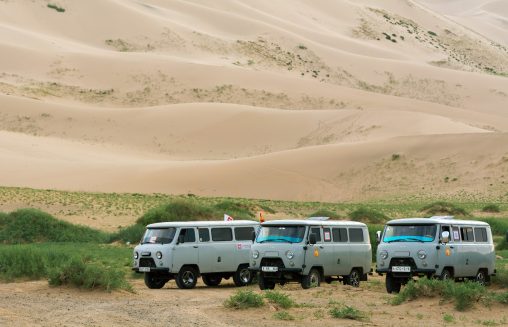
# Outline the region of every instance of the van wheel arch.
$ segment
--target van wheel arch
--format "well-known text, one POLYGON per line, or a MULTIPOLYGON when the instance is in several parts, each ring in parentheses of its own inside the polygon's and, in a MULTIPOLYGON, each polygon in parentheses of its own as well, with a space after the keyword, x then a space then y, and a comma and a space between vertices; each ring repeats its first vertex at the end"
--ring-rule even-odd
POLYGON ((439 277, 440 280, 454 280, 454 271, 453 267, 444 267, 439 277))
POLYGON ((246 286, 252 283, 253 277, 253 272, 248 269, 249 265, 250 264, 240 264, 237 269, 235 273, 233 275, 233 281, 235 285, 235 286, 240 287, 246 286))
POLYGON ((363 274, 362 268, 356 267, 354 268, 352 268, 350 274, 346 276, 345 277, 344 282, 345 280, 345 284, 355 287, 359 287, 360 286, 360 282, 362 277, 362 272, 363 274))

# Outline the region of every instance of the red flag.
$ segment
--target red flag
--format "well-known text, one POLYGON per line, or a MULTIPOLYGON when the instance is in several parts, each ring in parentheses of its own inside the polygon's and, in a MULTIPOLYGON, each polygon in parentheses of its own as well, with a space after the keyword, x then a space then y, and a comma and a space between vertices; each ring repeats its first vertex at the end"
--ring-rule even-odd
POLYGON ((226 214, 224 214, 224 221, 232 221, 234 220, 233 217, 230 216, 226 214))

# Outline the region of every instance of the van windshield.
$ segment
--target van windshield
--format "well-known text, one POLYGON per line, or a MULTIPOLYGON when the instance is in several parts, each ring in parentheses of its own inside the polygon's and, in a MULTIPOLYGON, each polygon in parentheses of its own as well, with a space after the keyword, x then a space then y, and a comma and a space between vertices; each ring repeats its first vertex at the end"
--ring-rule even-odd
POLYGON ((387 225, 384 232, 383 241, 388 243, 393 242, 432 242, 435 237, 437 228, 436 225, 425 225, 387 225))
POLYGON ((303 241, 305 230, 305 226, 263 226, 260 231, 256 239, 257 243, 272 242, 276 242, 299 243, 303 241))
POLYGON ((176 228, 172 227, 170 228, 153 228, 147 229, 142 239, 141 245, 142 244, 151 243, 155 244, 156 243, 164 244, 172 242, 174 238, 176 230, 176 228))

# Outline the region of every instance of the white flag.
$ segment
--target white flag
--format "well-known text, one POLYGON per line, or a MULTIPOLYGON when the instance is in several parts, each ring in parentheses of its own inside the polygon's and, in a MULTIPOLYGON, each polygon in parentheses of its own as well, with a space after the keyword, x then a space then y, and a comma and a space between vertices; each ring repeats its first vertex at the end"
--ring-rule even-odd
POLYGON ((224 214, 224 221, 232 221, 234 220, 233 217, 230 216, 226 214, 224 214))

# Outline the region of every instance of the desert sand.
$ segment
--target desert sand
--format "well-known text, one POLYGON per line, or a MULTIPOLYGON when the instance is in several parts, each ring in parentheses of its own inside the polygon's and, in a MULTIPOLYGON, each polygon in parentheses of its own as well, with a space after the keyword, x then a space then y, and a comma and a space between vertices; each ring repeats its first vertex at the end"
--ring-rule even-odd
POLYGON ((483 197, 501 201, 508 198, 508 96, 507 3, 502 1, 365 1, 256 1, 170 2, 153 0, 133 1, 62 1, 56 4, 64 12, 48 7, 45 1, 3 1, 0 5, 0 185, 103 192, 139 192, 325 201, 359 201, 401 196, 483 197))

